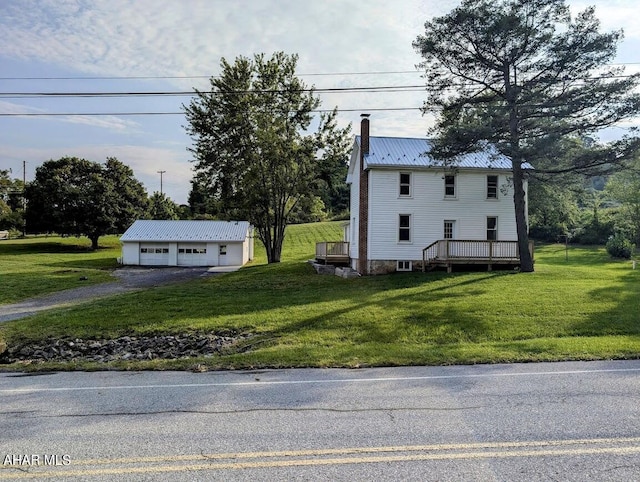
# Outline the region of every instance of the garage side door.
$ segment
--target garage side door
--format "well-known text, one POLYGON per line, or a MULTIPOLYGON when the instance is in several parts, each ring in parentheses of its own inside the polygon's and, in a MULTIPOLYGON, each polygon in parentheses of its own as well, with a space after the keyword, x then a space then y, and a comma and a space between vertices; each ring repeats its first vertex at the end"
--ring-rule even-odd
POLYGON ((140 243, 140 265, 154 265, 165 266, 169 264, 169 247, 168 243, 140 243))
POLYGON ((178 243, 178 249, 177 264, 180 266, 207 266, 207 250, 206 243, 178 243))

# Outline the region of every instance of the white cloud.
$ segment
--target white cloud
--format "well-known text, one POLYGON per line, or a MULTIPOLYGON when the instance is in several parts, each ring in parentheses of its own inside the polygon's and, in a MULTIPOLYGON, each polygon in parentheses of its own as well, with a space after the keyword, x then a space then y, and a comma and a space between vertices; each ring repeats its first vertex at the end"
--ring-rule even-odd
POLYGON ((99 116, 77 115, 72 116, 65 116, 55 117, 54 119, 62 120, 69 123, 86 125, 118 131, 129 131, 139 126, 138 123, 120 118, 116 116, 99 116))
POLYGON ((0 28, 4 37, 13 40, 0 44, 0 54, 23 59, 39 59, 73 68, 81 72, 127 75, 206 75, 216 73, 221 56, 232 60, 235 56, 280 50, 301 53, 301 66, 317 71, 367 68, 381 70, 399 67, 410 68, 417 62, 410 43, 420 30, 427 13, 418 0, 402 0, 394 2, 374 0, 364 3, 354 0, 316 2, 248 0, 231 2, 226 0, 130 0, 74 1, 4 0, 4 20, 0 20, 0 28))
POLYGON ((45 120, 51 122, 60 122, 86 125, 116 131, 130 131, 139 127, 138 123, 115 116, 108 115, 104 116, 75 115, 71 116, 62 116, 58 115, 54 116, 40 115, 50 113, 45 109, 10 102, 0 101, 0 113, 13 115, 25 114, 24 118, 28 118, 33 114, 38 114, 38 119, 45 120))
POLYGON ((3 101, 0 100, 0 112, 6 114, 24 114, 43 113, 44 111, 40 109, 20 104, 3 101))

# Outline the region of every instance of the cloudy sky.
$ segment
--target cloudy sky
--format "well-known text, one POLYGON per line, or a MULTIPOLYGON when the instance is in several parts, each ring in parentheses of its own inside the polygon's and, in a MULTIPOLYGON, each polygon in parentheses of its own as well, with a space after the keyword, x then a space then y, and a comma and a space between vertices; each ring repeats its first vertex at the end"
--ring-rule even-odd
MULTIPOLYGON (((411 45, 429 18, 445 14, 459 2, 448 0, 320 0, 313 2, 290 0, 0 0, 0 169, 12 168, 13 177, 22 177, 23 160, 27 162, 26 177, 32 179, 36 167, 47 160, 73 155, 100 162, 113 155, 131 167, 150 193, 160 190, 160 171, 164 171, 163 191, 178 203, 186 203, 192 171, 181 106, 189 102, 189 96, 111 97, 28 97, 24 93, 135 92, 191 92, 193 88, 206 88, 208 77, 219 73, 220 59, 279 51, 299 54, 298 72, 307 84, 320 88, 386 86, 419 86, 424 83, 414 65, 421 61, 411 45)), ((372 135, 425 136, 430 120, 419 112, 423 96, 419 88, 387 93, 337 93, 321 95, 323 109, 338 106, 341 125, 357 125, 360 112, 372 112, 372 135)), ((627 64, 627 72, 640 71, 640 20, 636 0, 569 0, 574 13, 593 4, 605 30, 624 28, 625 36, 616 61, 627 64)))

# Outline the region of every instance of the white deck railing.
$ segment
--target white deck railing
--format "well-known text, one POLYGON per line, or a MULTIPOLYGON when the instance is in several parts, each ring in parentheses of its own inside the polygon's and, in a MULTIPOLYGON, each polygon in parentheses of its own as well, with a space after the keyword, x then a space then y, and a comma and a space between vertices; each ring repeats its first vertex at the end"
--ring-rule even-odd
MULTIPOLYGON (((518 245, 517 241, 464 240, 463 240, 446 239, 437 241, 423 249, 423 262, 426 263, 434 261, 465 260, 508 261, 520 261, 518 245)), ((529 242, 529 251, 533 257, 533 242, 529 242)))
POLYGON ((316 243, 316 259, 323 259, 340 258, 349 257, 349 242, 339 241, 333 242, 320 242, 316 243))

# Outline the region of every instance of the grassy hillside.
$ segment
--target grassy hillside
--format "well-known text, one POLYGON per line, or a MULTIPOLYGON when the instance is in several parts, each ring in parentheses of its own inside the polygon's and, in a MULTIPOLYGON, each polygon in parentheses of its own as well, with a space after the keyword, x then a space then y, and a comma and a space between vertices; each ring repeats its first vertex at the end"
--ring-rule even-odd
MULTIPOLYGON (((343 237, 342 221, 329 222, 293 225, 288 226, 286 230, 282 256, 282 262, 299 261, 305 261, 314 257, 315 253, 315 243, 322 241, 341 241, 343 237)), ((253 265, 260 264, 266 264, 267 261, 265 249, 261 242, 256 237, 255 254, 255 260, 253 265)))
MULTIPOLYGON (((247 351, 198 361, 215 368, 278 366, 349 366, 464 363, 637 357, 640 353, 640 270, 632 270, 629 262, 611 261, 602 248, 572 248, 567 262, 563 246, 552 245, 537 249, 536 273, 522 274, 501 271, 464 273, 406 273, 347 280, 332 276, 319 276, 304 261, 312 256, 315 240, 340 240, 341 230, 339 222, 289 227, 282 264, 262 265, 260 259, 240 271, 220 277, 124 295, 75 308, 35 316, 25 321, 8 322, 0 328, 0 335, 9 341, 64 337, 114 337, 119 335, 195 331, 237 330, 256 334, 247 351)), ((136 367, 179 368, 195 363, 191 361, 139 363, 136 367)))

